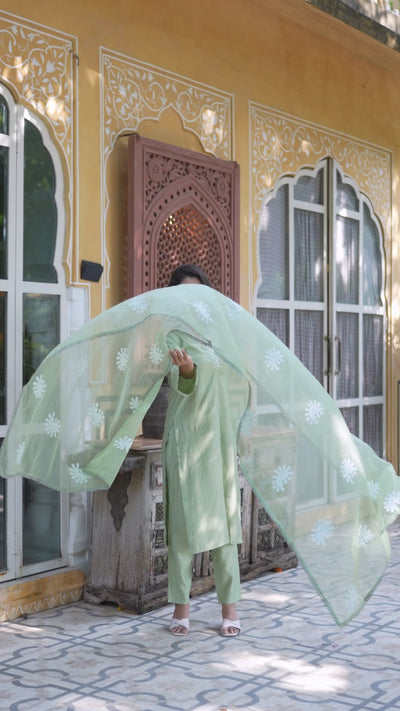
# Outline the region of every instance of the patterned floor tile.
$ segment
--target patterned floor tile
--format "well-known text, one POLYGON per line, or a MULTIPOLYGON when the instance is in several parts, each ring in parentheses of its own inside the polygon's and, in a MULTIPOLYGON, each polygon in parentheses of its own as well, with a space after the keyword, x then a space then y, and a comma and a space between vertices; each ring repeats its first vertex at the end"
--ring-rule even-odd
POLYGON ((243 584, 243 599, 239 606, 244 632, 236 639, 223 639, 218 635, 219 611, 215 592, 193 599, 191 609, 191 632, 187 638, 174 638, 169 633, 170 607, 139 616, 121 611, 112 605, 96 606, 80 602, 0 625, 0 706, 3 711, 155 711, 323 711, 394 711, 400 708, 400 619, 397 599, 400 568, 400 521, 391 527, 392 562, 382 582, 360 615, 344 628, 337 627, 301 567, 278 574, 272 574, 243 584))

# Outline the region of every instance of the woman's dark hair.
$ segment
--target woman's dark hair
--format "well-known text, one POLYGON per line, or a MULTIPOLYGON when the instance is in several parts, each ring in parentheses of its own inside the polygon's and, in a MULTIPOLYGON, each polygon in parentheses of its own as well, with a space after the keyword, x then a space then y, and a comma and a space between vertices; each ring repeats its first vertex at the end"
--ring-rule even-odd
POLYGON ((182 265, 175 269, 171 276, 168 286, 172 286, 179 285, 185 277, 189 277, 196 278, 200 281, 200 283, 205 285, 210 286, 209 280, 203 270, 195 265, 191 264, 182 265))

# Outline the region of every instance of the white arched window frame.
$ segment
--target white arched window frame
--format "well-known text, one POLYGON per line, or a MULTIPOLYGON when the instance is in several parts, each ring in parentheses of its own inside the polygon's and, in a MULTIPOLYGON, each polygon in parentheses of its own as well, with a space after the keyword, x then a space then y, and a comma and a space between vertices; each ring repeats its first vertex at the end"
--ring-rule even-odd
MULTIPOLYGON (((7 278, 0 279, 0 291, 7 297, 6 340, 6 422, 0 425, 0 437, 4 437, 23 386, 23 353, 24 349, 23 316, 24 295, 31 297, 48 295, 58 298, 59 310, 59 340, 66 336, 66 286, 62 261, 65 230, 64 183, 62 164, 49 131, 41 119, 23 106, 15 102, 13 96, 4 85, 0 85, 0 93, 8 107, 8 134, 0 134, 0 145, 8 149, 7 266, 7 278), (50 156, 55 176, 54 202, 56 206, 57 220, 53 265, 58 278, 54 283, 30 281, 24 281, 23 267, 24 253, 24 137, 26 122, 32 124, 39 132, 43 146, 50 156)), ((23 479, 5 481, 6 541, 6 553, 7 565, 2 575, 2 581, 63 566, 67 559, 63 551, 67 534, 67 495, 60 494, 59 532, 61 555, 35 563, 24 564, 23 536, 26 514, 23 504, 23 479)), ((44 512, 51 504, 46 503, 46 492, 41 492, 34 515, 40 518, 40 511, 44 512)))
MULTIPOLYGON (((351 430, 374 447, 382 457, 385 453, 385 390, 386 308, 384 292, 385 258, 383 246, 383 231, 369 198, 360 191, 355 181, 344 174, 340 167, 333 159, 325 158, 314 167, 300 169, 295 175, 283 176, 268 194, 261 209, 257 242, 258 278, 255 290, 254 304, 257 317, 279 336, 310 370, 337 402, 351 430)), ((321 480, 321 501, 341 498, 340 486, 328 493, 325 482, 321 480)), ((269 404, 259 403, 259 412, 268 411, 269 404)))

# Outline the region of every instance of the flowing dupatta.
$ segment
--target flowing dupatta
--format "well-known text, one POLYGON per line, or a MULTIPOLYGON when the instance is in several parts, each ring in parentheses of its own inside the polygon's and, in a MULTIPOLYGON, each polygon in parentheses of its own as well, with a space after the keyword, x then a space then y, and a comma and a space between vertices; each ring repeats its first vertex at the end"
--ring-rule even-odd
POLYGON ((238 373, 248 380, 250 397, 237 437, 241 468, 250 485, 298 557, 338 624, 344 624, 359 612, 381 578, 391 555, 386 527, 400 514, 400 480, 389 463, 377 457, 370 447, 351 434, 337 406, 315 378, 278 338, 239 305, 207 286, 183 285, 152 291, 125 301, 98 316, 50 352, 24 389, 0 453, 0 474, 4 477, 23 475, 62 491, 107 489, 115 478, 148 409, 154 399, 171 364, 167 343, 168 334, 176 331, 189 351, 193 338, 215 355, 215 368, 220 358, 230 365, 225 385, 233 404, 238 373))

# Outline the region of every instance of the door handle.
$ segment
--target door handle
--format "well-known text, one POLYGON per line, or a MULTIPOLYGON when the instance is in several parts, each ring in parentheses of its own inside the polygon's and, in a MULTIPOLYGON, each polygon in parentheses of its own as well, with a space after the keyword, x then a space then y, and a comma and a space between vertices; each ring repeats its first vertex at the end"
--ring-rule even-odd
POLYGON ((326 356, 325 360, 326 364, 326 368, 324 371, 324 375, 330 375, 331 371, 332 364, 331 351, 331 340, 329 336, 325 335, 323 338, 326 344, 326 356))
POLYGON ((341 369, 341 347, 342 345, 341 340, 336 334, 335 339, 334 339, 337 345, 337 350, 336 369, 333 375, 337 375, 340 373, 341 369))

